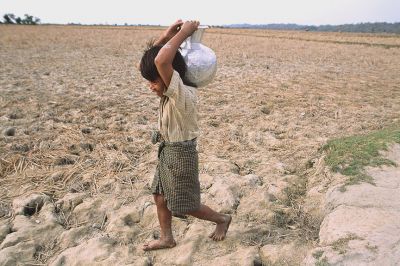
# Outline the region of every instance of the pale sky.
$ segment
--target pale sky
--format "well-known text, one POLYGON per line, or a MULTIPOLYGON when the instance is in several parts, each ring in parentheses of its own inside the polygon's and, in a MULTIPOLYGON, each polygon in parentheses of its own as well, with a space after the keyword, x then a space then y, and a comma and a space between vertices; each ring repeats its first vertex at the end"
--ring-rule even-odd
POLYGON ((56 0, 0 0, 0 15, 7 13, 13 13, 17 16, 22 16, 26 13, 40 18, 43 23, 68 23, 72 22, 86 24, 106 23, 111 24, 153 24, 168 25, 180 18, 184 20, 193 19, 199 20, 204 25, 217 25, 243 23, 256 24, 283 23, 293 23, 305 25, 338 24, 369 22, 400 22, 400 0, 264 0, 199 0, 195 1, 159 0, 56 0))

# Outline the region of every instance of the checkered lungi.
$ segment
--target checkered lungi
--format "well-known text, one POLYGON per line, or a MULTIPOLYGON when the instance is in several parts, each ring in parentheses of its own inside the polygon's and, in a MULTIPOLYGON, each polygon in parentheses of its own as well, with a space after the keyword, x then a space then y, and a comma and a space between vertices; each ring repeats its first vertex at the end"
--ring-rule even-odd
POLYGON ((198 154, 196 148, 197 143, 195 139, 182 142, 161 142, 158 151, 158 164, 151 188, 153 194, 159 194, 163 195, 166 201, 168 209, 176 216, 180 216, 188 212, 198 210, 200 207, 200 188, 198 166, 198 154))

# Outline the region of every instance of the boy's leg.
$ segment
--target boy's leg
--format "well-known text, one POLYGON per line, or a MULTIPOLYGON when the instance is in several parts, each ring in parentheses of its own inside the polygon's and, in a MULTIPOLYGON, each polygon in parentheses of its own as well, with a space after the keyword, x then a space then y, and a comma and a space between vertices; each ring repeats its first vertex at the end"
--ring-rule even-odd
POLYGON ((172 230, 171 225, 172 218, 171 211, 168 209, 163 195, 158 194, 154 194, 154 198, 156 205, 157 209, 157 213, 161 231, 160 235, 160 239, 152 241, 148 243, 144 244, 143 249, 144 251, 159 249, 168 248, 172 248, 177 244, 173 238, 172 230))
POLYGON ((216 212, 207 206, 203 204, 202 203, 199 209, 199 210, 187 213, 188 214, 197 218, 214 222, 217 224, 214 232, 209 235, 209 237, 216 241, 219 241, 224 239, 229 228, 232 219, 231 215, 223 214, 216 212))

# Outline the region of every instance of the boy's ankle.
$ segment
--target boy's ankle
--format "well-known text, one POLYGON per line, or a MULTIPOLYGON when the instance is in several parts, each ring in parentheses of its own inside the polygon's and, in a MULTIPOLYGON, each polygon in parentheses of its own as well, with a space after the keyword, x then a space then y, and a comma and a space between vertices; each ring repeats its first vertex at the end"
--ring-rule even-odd
POLYGON ((166 236, 162 236, 161 235, 160 240, 167 242, 174 242, 174 237, 171 235, 164 235, 166 236))

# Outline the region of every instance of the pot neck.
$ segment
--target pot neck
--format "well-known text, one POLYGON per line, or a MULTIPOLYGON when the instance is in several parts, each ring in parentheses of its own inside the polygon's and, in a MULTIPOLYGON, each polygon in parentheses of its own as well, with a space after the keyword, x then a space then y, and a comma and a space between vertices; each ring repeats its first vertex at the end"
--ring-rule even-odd
POLYGON ((204 33, 205 27, 199 27, 190 37, 191 44, 192 43, 201 43, 202 38, 204 33))

